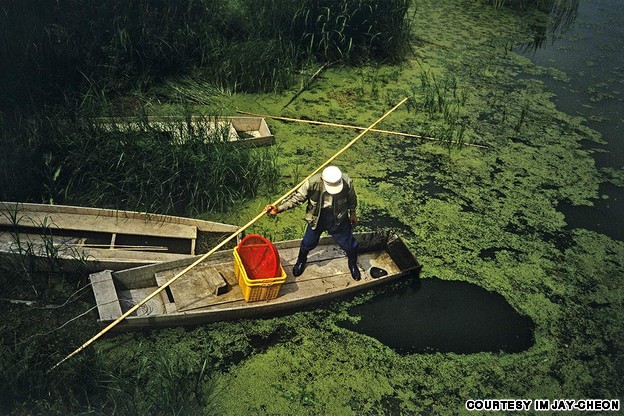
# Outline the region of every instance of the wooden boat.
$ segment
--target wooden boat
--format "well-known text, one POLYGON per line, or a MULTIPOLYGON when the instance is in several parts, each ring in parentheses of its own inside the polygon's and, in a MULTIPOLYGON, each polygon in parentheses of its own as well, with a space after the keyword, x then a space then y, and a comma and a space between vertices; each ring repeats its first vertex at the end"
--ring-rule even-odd
POLYGON ((254 147, 274 145, 275 140, 264 118, 260 117, 232 116, 208 116, 204 117, 194 116, 189 119, 177 116, 149 116, 140 121, 127 118, 100 118, 96 120, 108 130, 126 132, 141 131, 147 128, 151 129, 162 136, 166 136, 170 141, 183 142, 193 129, 196 134, 212 137, 216 134, 222 140, 254 147))
POLYGON ((6 267, 13 267, 21 255, 41 259, 42 264, 49 260, 62 262, 65 269, 83 268, 92 271, 107 269, 117 270, 143 265, 192 257, 213 247, 223 238, 238 230, 237 226, 208 221, 173 216, 106 209, 10 202, 0 202, 0 262, 6 267))
MULTIPOLYGON (((335 243, 331 237, 322 238, 318 247, 310 253, 305 271, 300 277, 294 277, 291 271, 299 250, 300 240, 287 241, 275 243, 286 275, 286 280, 281 286, 276 298, 269 300, 245 301, 234 271, 233 249, 217 252, 179 278, 114 327, 112 331, 196 324, 215 321, 257 317, 311 305, 343 295, 367 289, 405 277, 418 275, 421 266, 401 239, 395 233, 357 233, 356 237, 360 247, 358 265, 362 272, 362 279, 356 282, 351 278, 344 253, 335 243), (373 267, 381 268, 387 272, 385 276, 373 278, 370 272, 373 267)), ((109 270, 91 274, 90 278, 99 313, 99 324, 108 324, 145 299, 196 259, 185 259, 178 261, 157 264, 113 272, 109 270)))

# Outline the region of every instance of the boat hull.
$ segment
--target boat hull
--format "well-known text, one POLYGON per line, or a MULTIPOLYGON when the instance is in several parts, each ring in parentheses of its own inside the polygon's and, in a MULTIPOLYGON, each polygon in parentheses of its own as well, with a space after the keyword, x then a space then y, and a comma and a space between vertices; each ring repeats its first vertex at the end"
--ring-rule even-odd
POLYGON ((208 141, 210 136, 217 136, 229 143, 252 147, 269 146, 275 144, 275 139, 263 117, 234 116, 193 116, 189 118, 176 116, 149 116, 139 122, 133 119, 117 117, 96 119, 102 126, 111 131, 120 131, 125 132, 140 131, 145 128, 146 123, 152 130, 168 136, 173 141, 182 143, 189 134, 189 128, 204 132, 208 141))
MULTIPOLYGON (((355 282, 351 277, 344 254, 329 237, 321 239, 319 246, 310 253, 306 269, 300 277, 293 276, 291 271, 300 245, 300 240, 275 243, 287 276, 276 299, 245 302, 234 271, 232 250, 218 252, 178 279, 114 327, 112 331, 124 331, 137 329, 186 325, 195 325, 208 322, 262 317, 301 309, 405 278, 417 277, 422 267, 400 238, 394 234, 360 233, 355 235, 360 245, 358 263, 363 279, 355 282), (206 278, 212 274, 220 276, 227 282, 228 291, 220 295, 212 294, 206 278), (372 267, 382 268, 389 274, 374 279, 370 273, 372 267)), ((93 286, 102 325, 107 325, 162 286, 166 286, 170 279, 194 261, 184 260, 113 272, 104 271, 90 275, 93 286)))
POLYGON ((239 227, 232 225, 181 217, 119 210, 11 202, 0 202, 0 266, 10 269, 21 261, 28 261, 37 271, 52 267, 61 267, 65 270, 80 270, 95 271, 104 269, 119 270, 159 262, 164 262, 191 257, 202 251, 200 246, 214 246, 214 242, 237 231, 239 227))

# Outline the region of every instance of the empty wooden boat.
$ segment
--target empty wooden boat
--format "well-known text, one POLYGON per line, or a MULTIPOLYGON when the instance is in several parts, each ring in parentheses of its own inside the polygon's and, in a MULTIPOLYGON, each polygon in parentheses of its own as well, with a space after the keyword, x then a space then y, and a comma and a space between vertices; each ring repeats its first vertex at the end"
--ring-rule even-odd
POLYGON ((47 261, 61 262, 66 269, 85 268, 90 271, 106 269, 118 270, 137 266, 186 258, 208 251, 222 239, 238 230, 237 226, 208 221, 165 215, 106 209, 10 202, 0 202, 0 263, 6 267, 11 267, 24 256, 41 259, 42 267, 47 261))
MULTIPOLYGON (((358 265, 362 273, 362 280, 354 281, 351 277, 344 253, 335 243, 331 237, 322 238, 318 247, 310 253, 306 269, 300 277, 294 277, 291 271, 299 250, 300 240, 287 241, 275 243, 286 277, 274 299, 246 302, 235 272, 233 250, 217 252, 179 278, 114 327, 114 332, 133 329, 197 324, 207 322, 255 317, 304 307, 407 277, 416 277, 422 268, 400 237, 393 233, 356 233, 360 249, 358 265), (375 272, 371 277, 371 270, 383 271, 381 276, 375 272)), ((104 271, 89 275, 97 304, 101 324, 107 325, 144 300, 196 259, 185 259, 177 261, 157 264, 119 271, 104 271)))
POLYGON ((190 135, 197 135, 213 141, 215 137, 222 141, 235 143, 254 147, 274 145, 275 140, 264 118, 260 117, 232 116, 195 116, 188 118, 177 116, 148 116, 141 120, 117 117, 113 118, 101 118, 97 119, 101 126, 110 131, 133 132, 149 130, 163 137, 167 137, 170 141, 183 142, 190 135))

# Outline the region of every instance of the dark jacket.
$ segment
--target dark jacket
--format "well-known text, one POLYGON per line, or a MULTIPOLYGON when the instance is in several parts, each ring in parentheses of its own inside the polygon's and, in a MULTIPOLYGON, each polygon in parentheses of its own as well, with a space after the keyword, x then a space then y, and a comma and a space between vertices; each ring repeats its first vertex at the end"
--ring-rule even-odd
MULTIPOLYGON (((323 203, 323 195, 326 193, 325 186, 320 174, 316 174, 308 180, 293 194, 288 198, 278 207, 280 211, 284 211, 308 201, 306 212, 305 219, 314 229, 316 229, 320 215, 323 203)), ((349 212, 355 213, 357 206, 357 197, 353 185, 353 181, 348 175, 343 173, 342 177, 343 183, 343 188, 340 193, 332 195, 333 199, 332 205, 334 217, 334 225, 340 224, 344 219, 348 217, 349 212)))

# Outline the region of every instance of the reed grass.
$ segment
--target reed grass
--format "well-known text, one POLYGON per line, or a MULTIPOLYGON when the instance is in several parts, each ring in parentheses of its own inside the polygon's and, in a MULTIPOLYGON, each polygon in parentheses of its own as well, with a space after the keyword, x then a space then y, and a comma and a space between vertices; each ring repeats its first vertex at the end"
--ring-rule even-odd
POLYGON ((307 53, 327 62, 338 60, 345 62, 361 62, 369 60, 395 60, 406 55, 409 47, 409 28, 408 11, 412 2, 408 0, 390 1, 364 1, 354 2, 346 0, 337 1, 313 0, 301 7, 294 19, 294 26, 297 31, 295 38, 302 39, 307 48, 307 53))
POLYGON ((227 142, 229 130, 213 128, 215 116, 198 117, 191 122, 190 113, 182 114, 155 127, 148 122, 144 108, 139 108, 133 117, 126 118, 136 127, 130 131, 122 125, 126 122, 102 123, 100 118, 72 115, 56 111, 36 117, 30 117, 27 123, 5 131, 8 141, 0 141, 0 157, 7 160, 0 170, 0 195, 2 200, 32 201, 103 207, 185 215, 228 209, 235 201, 254 196, 278 183, 277 150, 270 148, 251 148, 227 142))
POLYGON ((253 196, 277 181, 278 174, 275 151, 270 149, 251 149, 228 141, 228 127, 213 128, 216 119, 209 117, 195 119, 191 122, 189 118, 170 119, 157 124, 151 124, 141 115, 129 120, 133 127, 129 130, 125 121, 109 124, 92 119, 79 119, 70 124, 60 122, 52 129, 59 133, 53 137, 54 148, 52 152, 62 168, 57 176, 58 168, 54 172, 55 186, 62 191, 53 198, 72 204, 185 215, 215 210, 224 211, 236 201, 253 196))
POLYGON ((63 1, 51 7, 45 1, 7 3, 0 14, 0 52, 5 56, 16 56, 17 60, 0 60, 0 74, 6 87, 0 97, 0 198, 7 200, 63 202, 175 212, 189 210, 222 209, 236 199, 256 193, 261 181, 274 179, 275 166, 271 167, 271 152, 227 149, 233 167, 228 170, 225 156, 226 148, 216 140, 197 153, 192 150, 200 146, 192 138, 184 145, 162 146, 147 128, 132 138, 99 130, 86 121, 116 104, 115 114, 140 115, 145 109, 134 98, 176 76, 185 82, 154 90, 155 97, 188 105, 215 105, 214 96, 239 91, 278 91, 293 85, 301 68, 339 60, 345 63, 400 60, 408 51, 410 0, 363 0, 358 2, 319 0, 292 1, 288 0, 181 0, 119 2, 107 0, 81 8, 63 1), (54 119, 72 120, 63 126, 54 119))
POLYGON ((8 234, 12 242, 8 247, 8 255, 4 260, 2 266, 8 272, 0 273, 0 279, 7 290, 11 287, 24 285, 30 287, 32 296, 36 299, 44 298, 47 292, 53 287, 55 278, 64 276, 68 274, 62 265, 61 258, 70 259, 77 265, 77 269, 86 264, 86 259, 82 253, 74 247, 62 243, 54 234, 55 226, 47 216, 40 221, 34 221, 32 225, 38 230, 37 238, 26 237, 21 234, 21 225, 25 219, 16 206, 16 210, 5 210, 0 213, 9 223, 8 230, 0 232, 8 234))
POLYGON ((0 54, 18 59, 0 61, 0 69, 6 92, 0 99, 0 112, 15 105, 26 106, 64 102, 65 95, 80 102, 79 94, 144 91, 170 77, 197 74, 223 90, 256 92, 281 90, 293 84, 297 70, 316 62, 326 63, 341 60, 344 64, 368 61, 398 61, 409 52, 410 20, 408 13, 412 0, 362 0, 355 2, 344 0, 305 0, 298 2, 287 0, 177 0, 120 2, 116 0, 104 0, 97 3, 77 7, 71 2, 57 2, 52 8, 46 1, 8 2, 0 15, 0 54))
POLYGON ((421 74, 420 85, 415 84, 411 84, 412 95, 415 97, 423 96, 421 100, 415 100, 421 102, 420 109, 425 111, 431 116, 438 114, 442 114, 447 121, 453 121, 466 101, 467 96, 464 90, 458 89, 458 85, 456 77, 449 75, 445 75, 440 79, 436 78, 435 74, 426 71, 421 74))
POLYGON ((532 41, 526 43, 519 48, 523 53, 529 51, 535 52, 549 39, 553 41, 567 32, 572 26, 577 17, 580 0, 550 0, 548 1, 537 2, 537 7, 541 10, 548 13, 548 18, 544 23, 534 27, 535 33, 532 41))
MULTIPOLYGON (((430 130, 421 134, 430 137, 434 137, 442 142, 449 150, 453 148, 462 148, 464 142, 467 122, 462 115, 462 109, 467 99, 467 91, 459 85, 456 76, 445 74, 441 77, 427 71, 421 73, 420 83, 411 83, 407 93, 410 98, 408 105, 409 109, 418 112, 425 112, 428 116, 428 126, 424 127, 430 130)), ((423 127, 416 126, 421 132, 423 127)))

